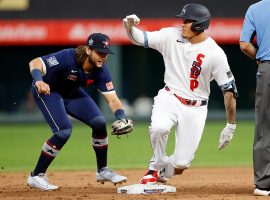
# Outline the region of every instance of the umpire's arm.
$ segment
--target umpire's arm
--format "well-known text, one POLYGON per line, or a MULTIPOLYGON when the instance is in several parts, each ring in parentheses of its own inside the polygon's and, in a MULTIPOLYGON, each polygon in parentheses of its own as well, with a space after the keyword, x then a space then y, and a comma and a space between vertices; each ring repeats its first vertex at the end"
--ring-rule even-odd
POLYGON ((255 59, 256 58, 256 54, 257 50, 253 44, 249 42, 246 42, 240 41, 240 48, 242 52, 246 54, 246 55, 252 59, 255 59))

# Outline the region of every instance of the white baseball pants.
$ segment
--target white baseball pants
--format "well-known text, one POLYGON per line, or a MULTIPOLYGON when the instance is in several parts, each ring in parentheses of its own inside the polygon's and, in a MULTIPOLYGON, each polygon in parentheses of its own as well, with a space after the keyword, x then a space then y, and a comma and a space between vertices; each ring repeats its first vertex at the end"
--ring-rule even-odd
POLYGON ((149 170, 162 170, 168 163, 171 159, 171 161, 175 168, 185 169, 185 168, 189 167, 194 157, 194 155, 198 147, 204 128, 207 115, 207 106, 201 106, 197 107, 184 105, 170 92, 166 91, 165 89, 161 89, 158 94, 154 99, 154 102, 151 119, 151 125, 149 129, 150 138, 153 151, 153 156, 149 164, 149 170), (173 126, 176 126, 175 139, 175 148, 173 154, 169 160, 169 158, 166 153, 166 147, 168 138, 170 131, 173 126))

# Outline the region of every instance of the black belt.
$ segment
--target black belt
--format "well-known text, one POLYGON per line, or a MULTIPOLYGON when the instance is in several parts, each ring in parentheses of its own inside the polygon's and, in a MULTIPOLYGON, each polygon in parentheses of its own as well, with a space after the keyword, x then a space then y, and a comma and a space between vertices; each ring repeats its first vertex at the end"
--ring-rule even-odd
POLYGON ((265 63, 269 63, 270 65, 270 60, 265 60, 259 61, 258 59, 257 63, 260 64, 265 63))

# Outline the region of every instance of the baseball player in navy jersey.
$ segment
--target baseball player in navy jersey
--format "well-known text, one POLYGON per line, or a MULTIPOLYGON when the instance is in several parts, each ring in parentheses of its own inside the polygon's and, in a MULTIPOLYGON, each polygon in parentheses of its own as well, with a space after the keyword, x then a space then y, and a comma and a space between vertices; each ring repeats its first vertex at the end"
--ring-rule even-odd
POLYGON ((148 170, 141 180, 140 184, 153 184, 159 181, 165 182, 174 175, 180 174, 190 166, 201 139, 207 115, 207 108, 210 91, 210 82, 214 79, 222 90, 224 97, 227 124, 221 133, 218 148, 222 149, 229 143, 233 136, 236 126, 235 122, 236 108, 236 101, 237 91, 234 77, 231 71, 224 51, 217 45, 215 41, 204 32, 209 26, 211 16, 209 11, 205 6, 198 4, 187 4, 183 8, 180 14, 176 16, 182 19, 180 28, 173 27, 163 28, 158 31, 143 31, 135 27, 141 20, 135 15, 130 15, 123 19, 123 24, 130 40, 133 44, 157 50, 162 54, 165 66, 165 70, 164 81, 165 85, 154 99, 154 102, 151 119, 151 124, 149 128, 150 139, 153 151, 153 155, 150 161, 148 170), (172 126, 176 126, 175 141, 175 149, 171 156, 166 155, 166 148, 168 137, 172 126))
POLYGON ((97 164, 96 181, 104 183, 106 180, 115 184, 125 182, 128 178, 117 174, 107 167, 107 159, 108 139, 106 127, 106 121, 97 105, 93 100, 82 88, 82 86, 94 85, 103 96, 117 119, 123 119, 127 118, 122 105, 115 91, 110 73, 107 67, 104 63, 109 55, 113 53, 110 49, 110 40, 107 35, 100 33, 94 33, 89 36, 85 45, 81 45, 76 48, 65 49, 58 52, 33 59, 30 63, 30 72, 33 78, 32 91, 33 96, 36 103, 50 127, 53 134, 44 144, 38 161, 36 166, 29 176, 27 182, 29 186, 44 190, 55 190, 59 187, 49 183, 45 174, 47 169, 69 138, 72 132, 72 125, 68 115, 69 115, 83 122, 92 128, 92 145, 95 151, 97 164))

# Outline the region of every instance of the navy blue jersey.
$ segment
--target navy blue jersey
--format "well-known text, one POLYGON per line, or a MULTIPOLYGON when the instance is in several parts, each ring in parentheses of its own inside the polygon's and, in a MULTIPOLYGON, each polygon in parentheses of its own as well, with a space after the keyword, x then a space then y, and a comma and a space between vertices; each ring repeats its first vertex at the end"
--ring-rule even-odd
POLYGON ((82 86, 87 86, 93 84, 95 85, 97 89, 101 91, 101 92, 114 91, 114 88, 112 83, 112 79, 110 73, 108 69, 105 64, 100 68, 94 67, 92 71, 88 74, 84 72, 82 66, 77 63, 76 58, 76 52, 74 48, 65 49, 58 52, 43 56, 41 58, 46 66, 46 74, 43 78, 44 82, 49 84, 51 91, 57 92, 65 97, 67 97, 74 91, 78 88, 82 86))

